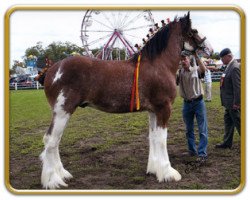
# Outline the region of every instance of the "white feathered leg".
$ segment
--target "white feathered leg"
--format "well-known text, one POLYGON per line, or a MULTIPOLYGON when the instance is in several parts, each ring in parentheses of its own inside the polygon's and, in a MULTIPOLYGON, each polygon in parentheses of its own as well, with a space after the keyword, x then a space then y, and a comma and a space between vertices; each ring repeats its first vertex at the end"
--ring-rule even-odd
POLYGON ((147 169, 147 173, 156 174, 156 165, 155 167, 157 157, 154 155, 156 155, 155 151, 155 147, 153 138, 154 134, 154 130, 156 129, 156 117, 154 113, 149 112, 149 155, 147 169))
POLYGON ((149 143, 150 147, 149 152, 149 157, 147 169, 147 173, 157 174, 156 175, 156 176, 159 182, 168 181, 175 180, 173 181, 178 181, 182 178, 178 171, 171 167, 167 150, 167 128, 165 128, 157 127, 157 123, 155 114, 150 112, 149 117, 149 143))
POLYGON ((65 99, 62 92, 57 98, 57 102, 54 108, 54 113, 53 120, 51 124, 49 132, 44 136, 44 140, 45 148, 44 150, 40 156, 43 165, 41 177, 41 182, 44 188, 49 189, 53 189, 58 188, 61 186, 65 186, 66 188, 67 184, 63 181, 66 179, 72 178, 72 175, 66 170, 64 168, 60 158, 59 151, 59 145, 62 135, 70 116, 71 115, 67 113, 63 110, 63 106, 65 101, 65 99))

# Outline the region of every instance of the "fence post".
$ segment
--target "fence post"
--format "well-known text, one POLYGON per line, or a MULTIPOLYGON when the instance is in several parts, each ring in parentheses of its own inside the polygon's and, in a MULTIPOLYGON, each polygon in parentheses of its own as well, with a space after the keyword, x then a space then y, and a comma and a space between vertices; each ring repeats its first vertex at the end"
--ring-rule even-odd
POLYGON ((39 85, 38 81, 36 81, 36 85, 37 91, 39 89, 39 85))
POLYGON ((15 83, 15 90, 17 90, 17 83, 15 83))

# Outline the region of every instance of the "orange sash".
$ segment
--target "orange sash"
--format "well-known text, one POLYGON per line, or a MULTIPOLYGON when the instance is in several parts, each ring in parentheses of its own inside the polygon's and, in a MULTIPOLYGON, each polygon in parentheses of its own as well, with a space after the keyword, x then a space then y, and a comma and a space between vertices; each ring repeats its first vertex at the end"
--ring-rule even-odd
POLYGON ((138 111, 140 108, 139 90, 138 86, 139 74, 139 69, 141 57, 141 53, 140 55, 139 53, 137 63, 135 68, 134 75, 132 90, 131 97, 130 108, 130 112, 133 112, 134 108, 134 98, 136 101, 136 110, 138 111))

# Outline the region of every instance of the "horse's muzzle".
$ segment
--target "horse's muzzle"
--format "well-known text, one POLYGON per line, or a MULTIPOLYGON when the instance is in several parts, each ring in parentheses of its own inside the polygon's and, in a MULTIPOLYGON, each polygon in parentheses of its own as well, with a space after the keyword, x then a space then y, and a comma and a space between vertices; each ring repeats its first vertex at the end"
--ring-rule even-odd
POLYGON ((213 49, 211 45, 208 41, 206 37, 205 36, 202 40, 202 42, 198 45, 197 52, 204 57, 208 58, 209 57, 213 54, 213 49))

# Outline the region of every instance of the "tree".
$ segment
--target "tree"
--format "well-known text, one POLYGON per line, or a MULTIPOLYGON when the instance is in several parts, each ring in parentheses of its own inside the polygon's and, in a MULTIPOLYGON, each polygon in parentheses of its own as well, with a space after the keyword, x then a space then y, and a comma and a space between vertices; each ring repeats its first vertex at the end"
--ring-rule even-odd
POLYGON ((37 42, 35 46, 30 47, 25 50, 25 55, 21 58, 23 58, 23 61, 14 60, 10 70, 10 74, 14 74, 17 73, 17 74, 22 71, 24 71, 24 69, 28 60, 31 56, 37 58, 36 65, 37 67, 42 68, 46 65, 46 58, 50 59, 53 63, 72 55, 76 55, 78 54, 82 55, 84 49, 83 48, 69 42, 64 42, 66 43, 60 42, 54 42, 50 44, 46 47, 44 49, 42 42, 37 42))
POLYGON ((31 55, 38 57, 48 58, 55 62, 69 56, 74 52, 81 54, 82 54, 83 50, 83 48, 79 47, 76 45, 69 42, 64 42, 66 43, 60 42, 53 42, 50 44, 45 48, 43 48, 42 43, 43 42, 36 42, 38 43, 34 46, 29 48, 25 51, 25 55, 24 58, 26 58, 30 56, 31 55))
POLYGON ((49 45, 48 46, 45 50, 44 56, 53 61, 54 62, 58 61, 59 60, 63 59, 71 55, 73 54, 71 53, 77 53, 81 55, 83 52, 83 48, 79 47, 76 45, 69 42, 64 43, 60 42, 54 42, 49 45))
POLYGON ((220 60, 220 57, 218 52, 216 52, 212 54, 211 59, 220 60))
POLYGON ((44 54, 45 52, 44 48, 43 50, 42 42, 36 42, 38 43, 34 46, 27 49, 26 48, 24 59, 26 56, 26 58, 31 55, 38 57, 39 56, 44 54))
POLYGON ((37 65, 40 69, 41 68, 45 66, 45 60, 46 58, 50 59, 53 63, 63 59, 70 56, 74 53, 75 54, 79 54, 81 55, 83 51, 83 48, 69 42, 64 42, 66 43, 60 42, 53 42, 50 44, 45 48, 43 48, 42 42, 36 42, 38 43, 34 46, 29 48, 25 51, 24 61, 31 55, 35 56, 38 58, 37 61, 37 65))
POLYGON ((24 70, 20 70, 25 67, 25 66, 24 62, 21 62, 17 60, 12 61, 14 62, 11 69, 10 70, 10 75, 16 74, 17 73, 21 71, 25 71, 24 70))

